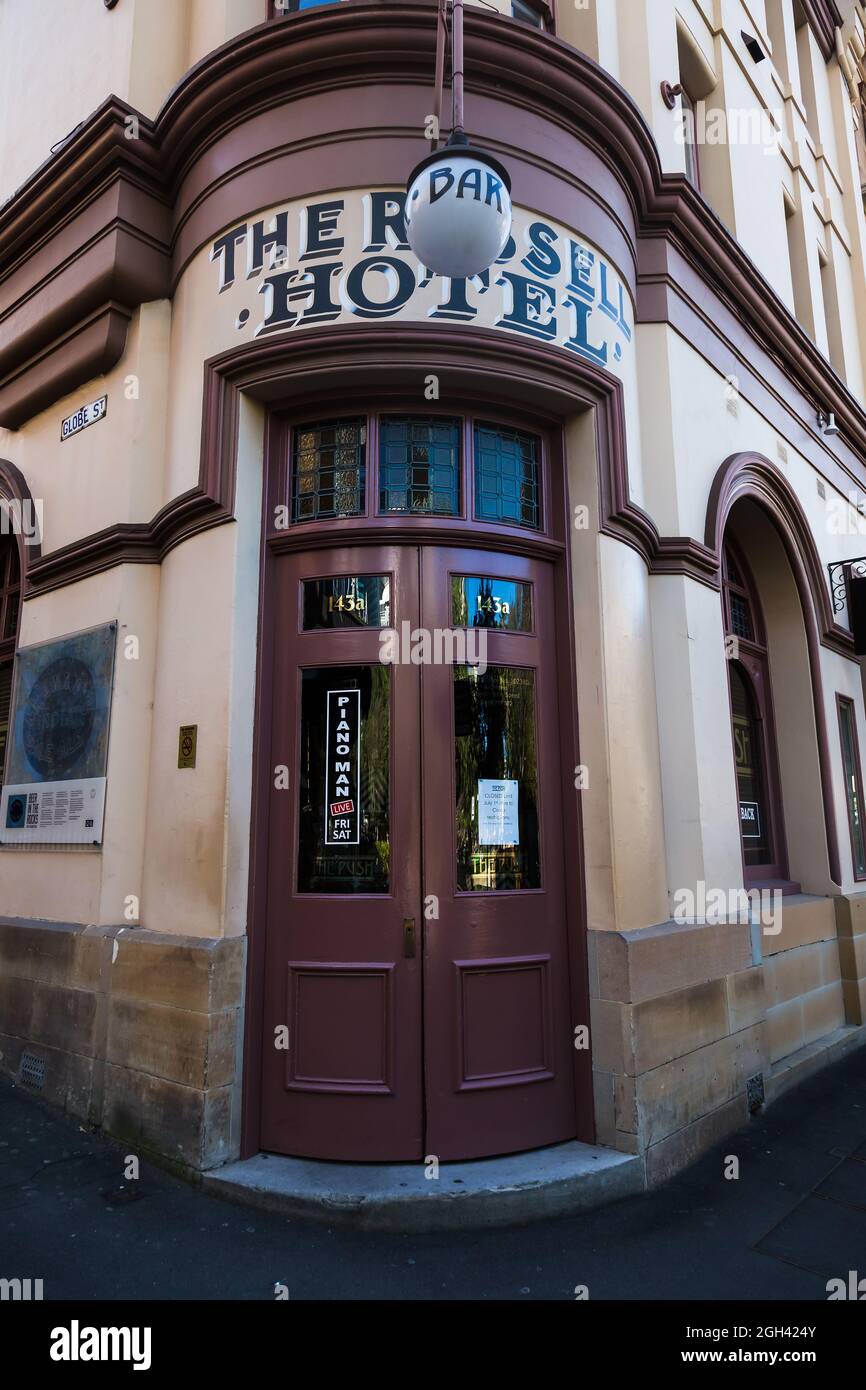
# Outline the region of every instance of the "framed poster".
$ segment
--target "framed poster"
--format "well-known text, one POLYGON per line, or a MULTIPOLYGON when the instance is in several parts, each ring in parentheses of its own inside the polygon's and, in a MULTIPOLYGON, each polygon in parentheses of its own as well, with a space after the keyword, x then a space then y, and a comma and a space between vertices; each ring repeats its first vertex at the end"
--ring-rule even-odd
POLYGON ((0 844, 102 844, 108 747, 117 626, 113 623, 17 650, 6 755, 6 777, 0 799, 0 844))

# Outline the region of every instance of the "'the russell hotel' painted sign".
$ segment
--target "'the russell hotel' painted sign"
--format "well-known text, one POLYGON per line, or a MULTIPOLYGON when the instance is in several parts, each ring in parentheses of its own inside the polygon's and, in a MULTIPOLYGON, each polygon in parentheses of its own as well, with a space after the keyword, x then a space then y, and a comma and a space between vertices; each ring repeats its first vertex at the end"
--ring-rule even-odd
POLYGON ((261 335, 339 321, 401 320, 462 322, 509 331, 571 350, 595 364, 616 369, 633 337, 631 301, 619 274, 595 247, 570 230, 516 207, 512 234, 501 258, 490 270, 470 280, 450 281, 431 274, 415 260, 405 238, 402 192, 384 190, 330 195, 320 200, 292 203, 230 229, 214 241, 209 257, 218 267, 220 293, 229 293, 237 305, 236 328, 261 335))

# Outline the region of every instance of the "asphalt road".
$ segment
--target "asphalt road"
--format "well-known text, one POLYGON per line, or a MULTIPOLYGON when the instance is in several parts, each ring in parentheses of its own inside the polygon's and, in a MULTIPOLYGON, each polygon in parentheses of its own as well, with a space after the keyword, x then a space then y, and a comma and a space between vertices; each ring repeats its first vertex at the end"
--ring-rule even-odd
POLYGON ((582 1215, 508 1230, 405 1236, 361 1234, 234 1206, 144 1163, 137 1184, 123 1180, 123 1148, 51 1109, 22 1087, 0 1082, 0 1277, 43 1278, 45 1300, 183 1299, 272 1300, 276 1283, 286 1285, 291 1300, 574 1300, 576 1286, 586 1285, 591 1300, 827 1300, 827 1281, 857 1270, 866 1278, 866 1052, 865 1048, 787 1096, 663 1189, 582 1215), (734 1153, 741 1160, 738 1180, 725 1179, 725 1158, 734 1153))

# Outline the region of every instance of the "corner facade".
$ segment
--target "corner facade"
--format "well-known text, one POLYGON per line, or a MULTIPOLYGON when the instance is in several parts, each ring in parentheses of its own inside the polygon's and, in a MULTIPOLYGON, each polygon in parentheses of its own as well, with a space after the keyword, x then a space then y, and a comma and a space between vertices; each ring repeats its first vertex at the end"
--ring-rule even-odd
MULTIPOLYGON (((846 575, 865 551, 864 223, 856 71, 865 51, 862 7, 772 0, 759 7, 631 0, 528 22, 469 6, 466 29, 468 133, 510 168, 516 214, 512 242, 485 280, 447 283, 426 274, 407 250, 401 196, 430 111, 436 7, 350 0, 268 18, 264 4, 172 5, 173 27, 156 34, 153 4, 124 0, 110 12, 80 0, 81 35, 109 47, 112 89, 94 112, 72 84, 56 152, 13 151, 0 215, 0 493, 8 516, 42 515, 39 533, 0 537, 0 722, 9 750, 0 819, 0 1053, 4 1070, 91 1123, 195 1172, 261 1151, 368 1160, 465 1159, 579 1139, 642 1156, 649 1183, 662 1181, 813 1069, 866 1040, 866 837, 862 809, 864 698, 846 575), (20 653, 116 624, 100 844, 8 837, 20 653), (381 658, 381 630, 484 634, 488 664, 381 658), (350 793, 328 783, 329 719, 350 690, 350 793), (104 397, 105 412, 63 437, 63 423, 104 397), (484 830, 494 782, 507 835, 484 830), (755 139, 730 137, 744 111, 755 139), (330 833, 347 817, 346 852, 330 833)), ((9 33, 29 51, 34 19, 12 6, 9 33)))

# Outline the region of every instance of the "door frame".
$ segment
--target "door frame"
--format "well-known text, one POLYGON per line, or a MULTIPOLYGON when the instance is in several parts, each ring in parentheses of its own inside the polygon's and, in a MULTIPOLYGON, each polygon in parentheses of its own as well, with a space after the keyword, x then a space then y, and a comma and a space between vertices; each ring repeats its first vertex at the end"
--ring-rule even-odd
MULTIPOLYGON (((419 406, 417 389, 342 391, 337 405, 332 392, 303 394, 288 405, 277 398, 267 410, 264 432, 257 658, 251 793, 247 979, 244 1014, 241 1113, 241 1158, 260 1152, 265 947, 267 916, 267 878, 273 688, 274 569, 282 554, 341 545, 443 544, 525 555, 552 561, 556 628, 559 635, 556 668, 562 779, 562 819, 567 957, 572 1028, 590 1024, 589 983, 582 807, 572 771, 580 765, 570 535, 570 502, 563 425, 560 419, 528 410, 513 409, 468 387, 449 389, 448 407, 419 406), (473 417, 530 429, 542 439, 542 493, 544 533, 474 522, 467 486, 467 458, 463 460, 463 518, 386 517, 371 512, 357 519, 299 524, 278 531, 271 523, 279 506, 291 505, 290 429, 298 421, 362 413, 370 417, 390 410, 463 416, 465 439, 473 417)), ((574 1049, 573 1070, 577 1141, 596 1142, 591 1049, 574 1049)), ((367 475, 368 497, 376 471, 376 460, 368 454, 367 475)))

